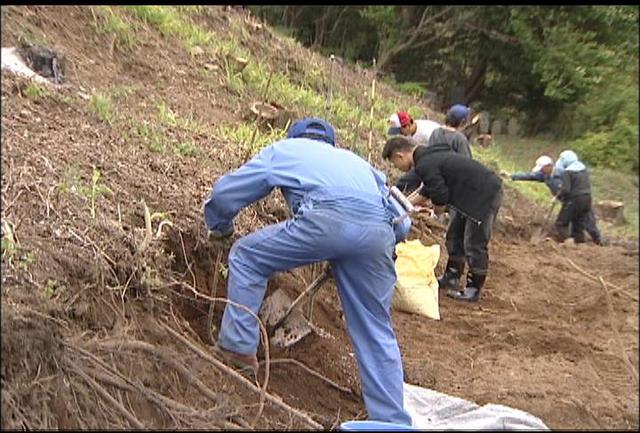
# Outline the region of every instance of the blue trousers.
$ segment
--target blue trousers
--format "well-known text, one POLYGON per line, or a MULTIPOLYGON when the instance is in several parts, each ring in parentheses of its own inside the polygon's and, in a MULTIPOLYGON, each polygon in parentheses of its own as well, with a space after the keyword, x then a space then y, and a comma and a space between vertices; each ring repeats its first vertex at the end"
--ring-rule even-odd
MULTIPOLYGON (((403 371, 399 348, 390 317, 391 303, 396 277, 392 256, 395 240, 391 224, 383 219, 367 218, 366 212, 347 212, 331 205, 325 208, 316 206, 299 212, 293 219, 263 228, 236 241, 230 252, 227 296, 229 300, 246 306, 257 315, 267 289, 267 280, 275 273, 321 261, 329 261, 336 281, 349 335, 354 348, 362 386, 362 392, 369 419, 411 425, 411 417, 403 408, 403 371)), ((242 309, 226 304, 217 343, 225 349, 244 354, 256 354, 259 340, 259 326, 253 317, 242 309)))

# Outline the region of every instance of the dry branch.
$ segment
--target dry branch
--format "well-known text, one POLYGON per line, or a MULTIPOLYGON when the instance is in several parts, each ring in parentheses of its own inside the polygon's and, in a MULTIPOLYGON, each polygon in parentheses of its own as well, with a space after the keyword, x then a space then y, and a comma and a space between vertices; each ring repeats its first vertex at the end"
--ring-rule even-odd
POLYGON ((323 429, 322 425, 312 420, 309 416, 298 410, 291 407, 285 403, 280 398, 267 393, 262 390, 240 374, 201 349, 196 346, 184 336, 178 333, 166 325, 160 325, 180 340, 192 350, 204 359, 210 362, 223 371, 227 373, 237 380, 245 385, 253 391, 259 393, 264 393, 266 399, 278 406, 302 421, 311 428, 319 430, 323 429))
POLYGON ((102 347, 112 350, 120 350, 125 349, 145 351, 157 357, 177 370, 205 396, 217 404, 221 403, 219 396, 214 393, 185 367, 181 364, 175 361, 173 354, 164 351, 148 343, 139 340, 119 341, 104 341, 96 344, 102 347))
POLYGON ((300 366, 302 368, 312 375, 320 379, 328 384, 333 387, 345 393, 352 393, 352 389, 344 387, 340 385, 318 372, 305 365, 305 364, 297 360, 290 358, 280 358, 278 359, 272 359, 271 362, 273 364, 282 364, 289 363, 300 366))
POLYGON ((615 326, 614 321, 615 314, 610 294, 606 284, 602 277, 598 277, 599 280, 605 292, 606 297, 608 306, 610 326, 616 338, 621 354, 622 361, 623 361, 635 379, 637 384, 639 378, 638 377, 638 372, 633 366, 629 359, 625 350, 624 345, 617 329, 615 326))
POLYGON ((100 395, 102 397, 120 412, 135 427, 139 429, 145 429, 145 426, 121 404, 116 400, 100 385, 92 379, 76 364, 71 361, 67 361, 69 367, 100 395))

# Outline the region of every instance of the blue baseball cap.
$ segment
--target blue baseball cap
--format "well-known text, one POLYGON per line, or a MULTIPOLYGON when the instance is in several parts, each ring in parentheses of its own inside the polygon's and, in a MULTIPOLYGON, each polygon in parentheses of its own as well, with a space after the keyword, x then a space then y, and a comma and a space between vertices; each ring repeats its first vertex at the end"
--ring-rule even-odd
POLYGON ((447 113, 447 117, 455 121, 461 121, 467 118, 470 112, 470 108, 464 105, 460 104, 456 104, 451 106, 447 113))

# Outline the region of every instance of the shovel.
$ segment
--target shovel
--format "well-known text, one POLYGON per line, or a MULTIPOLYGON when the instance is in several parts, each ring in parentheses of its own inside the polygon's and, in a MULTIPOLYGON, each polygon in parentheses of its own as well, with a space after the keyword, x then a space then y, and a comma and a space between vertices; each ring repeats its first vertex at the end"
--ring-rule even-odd
POLYGON ((547 230, 549 221, 552 215, 554 209, 558 201, 557 199, 558 195, 553 197, 553 198, 546 216, 541 227, 536 227, 533 231, 530 241, 530 243, 535 245, 539 243, 545 237, 547 230))
MULTIPOLYGON (((314 299, 317 293, 331 277, 330 267, 326 266, 323 272, 307 287, 302 292, 293 302, 282 289, 278 289, 264 300, 259 315, 266 327, 270 341, 274 346, 283 348, 291 346, 313 331, 321 335, 327 334, 311 323, 314 299), (297 308, 308 294, 309 299, 306 318, 297 308)), ((393 186, 388 191, 404 210, 404 214, 394 218, 393 225, 401 222, 416 210, 404 194, 397 187, 393 186)))
POLYGON ((265 300, 260 311, 260 318, 265 324, 271 343, 276 346, 283 348, 291 346, 316 329, 311 322, 313 303, 317 293, 331 277, 331 272, 329 267, 327 266, 319 277, 317 278, 292 302, 282 289, 278 289, 265 300), (307 310, 307 318, 298 310, 296 309, 307 295, 309 298, 307 310))

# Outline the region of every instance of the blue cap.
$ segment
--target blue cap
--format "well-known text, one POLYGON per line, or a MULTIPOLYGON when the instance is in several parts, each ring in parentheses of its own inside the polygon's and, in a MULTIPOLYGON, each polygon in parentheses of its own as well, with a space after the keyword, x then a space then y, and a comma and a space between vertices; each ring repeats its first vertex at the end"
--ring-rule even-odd
POLYGON ((289 129, 287 134, 287 138, 294 138, 301 137, 324 141, 334 146, 335 146, 335 129, 327 122, 319 118, 304 118, 293 123, 289 129))
POLYGON ((470 112, 470 108, 464 105, 460 104, 456 104, 450 107, 447 113, 447 117, 455 121, 461 121, 467 118, 470 112))

